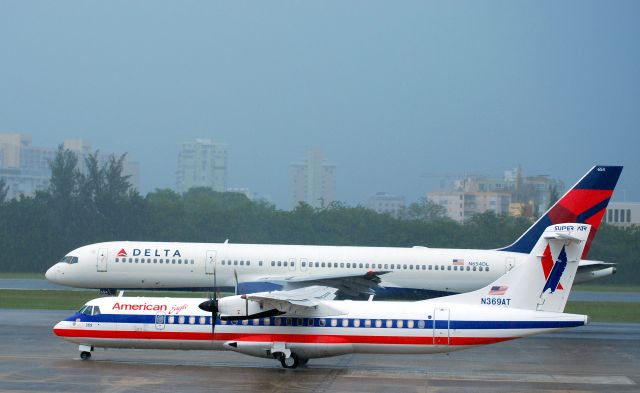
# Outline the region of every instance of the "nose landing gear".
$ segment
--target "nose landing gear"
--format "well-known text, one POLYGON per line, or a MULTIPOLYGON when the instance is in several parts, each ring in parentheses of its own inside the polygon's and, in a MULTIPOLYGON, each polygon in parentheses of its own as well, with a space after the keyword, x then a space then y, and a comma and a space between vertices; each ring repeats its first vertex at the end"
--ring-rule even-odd
POLYGON ((91 357, 91 350, 92 352, 94 348, 91 346, 83 345, 79 345, 80 354, 80 358, 83 360, 89 360, 91 357))

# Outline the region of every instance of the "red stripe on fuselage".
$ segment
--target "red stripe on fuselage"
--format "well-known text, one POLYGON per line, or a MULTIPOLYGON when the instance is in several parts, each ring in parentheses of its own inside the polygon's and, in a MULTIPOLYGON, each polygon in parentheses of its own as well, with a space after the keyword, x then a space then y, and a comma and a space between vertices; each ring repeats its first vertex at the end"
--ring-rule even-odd
MULTIPOLYGON (((433 336, 374 336, 352 335, 318 335, 296 334, 252 334, 230 333, 215 333, 215 337, 209 332, 160 332, 97 330, 71 329, 59 329, 52 329, 57 336, 64 337, 114 339, 162 340, 205 341, 229 341, 252 342, 278 342, 320 344, 385 344, 408 345, 433 345, 433 336)), ((450 337, 450 345, 478 345, 487 344, 510 340, 519 337, 450 337)), ((446 340, 446 337, 438 337, 438 340, 446 340)))

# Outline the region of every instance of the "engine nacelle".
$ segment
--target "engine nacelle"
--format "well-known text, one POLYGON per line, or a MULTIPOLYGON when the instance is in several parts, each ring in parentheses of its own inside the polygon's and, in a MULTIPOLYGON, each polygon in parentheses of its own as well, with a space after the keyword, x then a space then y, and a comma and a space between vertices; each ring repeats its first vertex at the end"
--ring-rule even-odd
POLYGON ((222 298, 218 300, 218 310, 220 313, 220 319, 225 320, 237 320, 259 318, 273 316, 283 314, 283 313, 276 309, 265 309, 261 303, 256 301, 247 299, 245 295, 236 295, 222 298))

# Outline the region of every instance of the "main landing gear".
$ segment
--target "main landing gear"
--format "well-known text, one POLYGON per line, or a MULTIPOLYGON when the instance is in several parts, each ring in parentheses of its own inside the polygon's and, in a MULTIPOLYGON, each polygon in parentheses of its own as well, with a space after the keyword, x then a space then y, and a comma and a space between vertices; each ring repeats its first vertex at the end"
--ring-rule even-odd
POLYGON ((279 354, 277 357, 279 360, 283 368, 293 369, 299 366, 305 367, 310 359, 298 357, 295 353, 291 353, 289 357, 287 357, 283 354, 279 354))

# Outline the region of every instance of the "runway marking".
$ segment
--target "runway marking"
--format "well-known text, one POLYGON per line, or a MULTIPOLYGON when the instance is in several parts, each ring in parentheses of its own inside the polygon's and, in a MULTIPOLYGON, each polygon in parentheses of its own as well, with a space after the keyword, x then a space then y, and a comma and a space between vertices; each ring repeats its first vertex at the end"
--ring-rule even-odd
POLYGON ((456 380, 481 381, 517 382, 530 383, 551 383, 574 384, 617 385, 637 385, 634 381, 627 376, 605 375, 568 375, 509 373, 461 373, 439 372, 427 372, 403 370, 382 370, 378 371, 358 370, 348 370, 341 376, 352 378, 375 378, 373 377, 404 379, 408 378, 417 379, 456 380))

